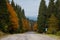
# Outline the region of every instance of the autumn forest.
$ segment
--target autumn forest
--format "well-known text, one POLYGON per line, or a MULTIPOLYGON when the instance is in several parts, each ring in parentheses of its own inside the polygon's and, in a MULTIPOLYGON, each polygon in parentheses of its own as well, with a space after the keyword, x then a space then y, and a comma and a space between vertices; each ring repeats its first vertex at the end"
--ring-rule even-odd
POLYGON ((19 6, 21 5, 15 4, 14 0, 11 1, 11 4, 9 0, 0 0, 0 31, 5 32, 3 33, 8 33, 12 34, 17 33, 22 33, 30 31, 34 31, 40 33, 54 34, 60 33, 60 0, 56 0, 56 3, 55 1, 54 3, 55 0, 49 0, 49 4, 47 7, 45 0, 41 0, 41 2, 39 6, 38 17, 37 16, 37 21, 32 20, 28 19, 25 15, 25 10, 21 8, 23 7, 19 6))

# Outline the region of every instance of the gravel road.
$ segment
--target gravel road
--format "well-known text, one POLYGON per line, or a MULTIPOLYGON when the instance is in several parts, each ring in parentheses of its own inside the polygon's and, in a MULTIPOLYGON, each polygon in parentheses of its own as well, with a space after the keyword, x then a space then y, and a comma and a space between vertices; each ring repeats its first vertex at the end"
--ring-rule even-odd
POLYGON ((41 34, 37 34, 34 32, 26 32, 28 33, 21 34, 17 34, 9 35, 3 38, 0 38, 0 40, 58 40, 55 38, 53 38, 47 35, 41 34))

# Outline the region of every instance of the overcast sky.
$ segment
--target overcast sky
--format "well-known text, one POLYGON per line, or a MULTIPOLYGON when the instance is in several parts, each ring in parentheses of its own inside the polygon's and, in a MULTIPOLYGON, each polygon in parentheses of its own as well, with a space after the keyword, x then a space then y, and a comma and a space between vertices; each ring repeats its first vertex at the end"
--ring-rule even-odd
MULTIPOLYGON (((22 7, 25 11, 25 15, 28 17, 37 17, 38 13, 39 8, 38 10, 40 3, 41 0, 14 0, 14 2, 22 7)), ((46 4, 48 4, 48 0, 46 0, 46 4)))

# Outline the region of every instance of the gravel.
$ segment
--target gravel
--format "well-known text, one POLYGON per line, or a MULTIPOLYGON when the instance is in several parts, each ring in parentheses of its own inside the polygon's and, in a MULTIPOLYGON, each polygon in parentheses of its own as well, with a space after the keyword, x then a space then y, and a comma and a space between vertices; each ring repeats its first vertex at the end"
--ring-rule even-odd
POLYGON ((53 38, 47 35, 43 34, 38 34, 34 32, 27 32, 23 34, 15 34, 7 36, 3 38, 0 38, 0 40, 58 40, 55 38, 53 38))

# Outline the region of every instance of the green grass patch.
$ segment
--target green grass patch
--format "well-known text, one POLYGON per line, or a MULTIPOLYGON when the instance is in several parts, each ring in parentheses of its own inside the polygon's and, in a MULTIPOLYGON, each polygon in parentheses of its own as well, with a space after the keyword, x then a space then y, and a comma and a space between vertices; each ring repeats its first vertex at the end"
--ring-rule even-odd
POLYGON ((45 34, 53 38, 57 38, 55 39, 60 40, 60 36, 53 34, 45 34))

